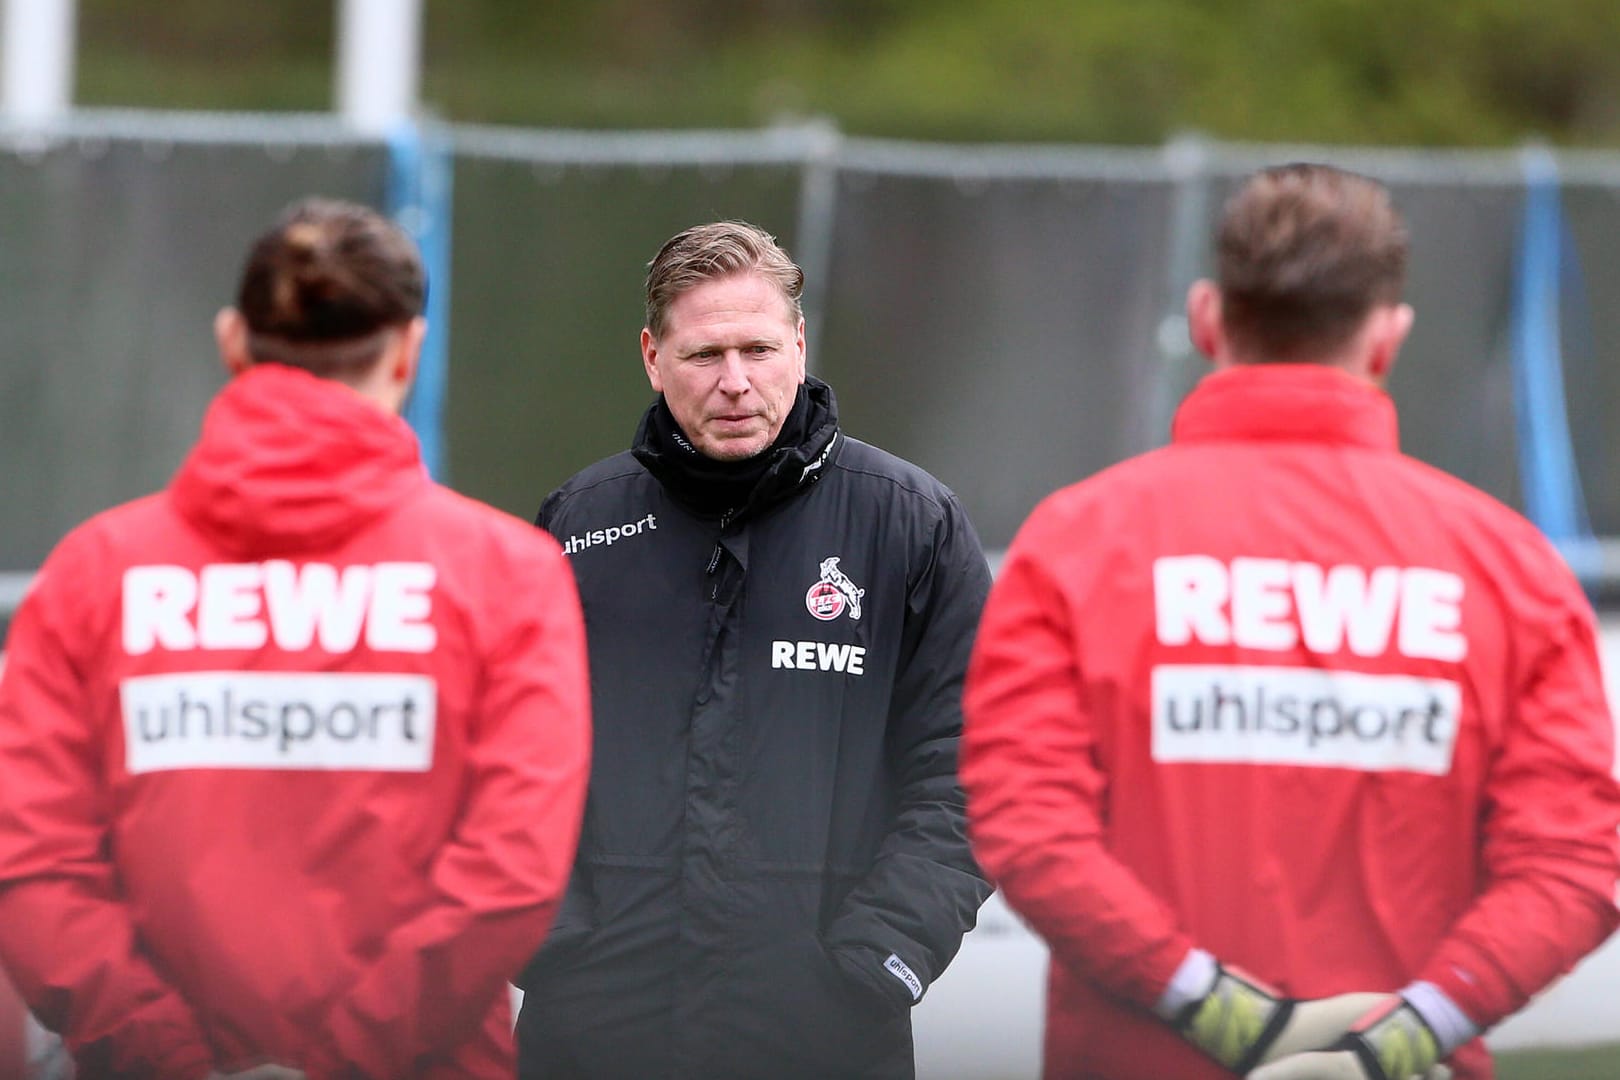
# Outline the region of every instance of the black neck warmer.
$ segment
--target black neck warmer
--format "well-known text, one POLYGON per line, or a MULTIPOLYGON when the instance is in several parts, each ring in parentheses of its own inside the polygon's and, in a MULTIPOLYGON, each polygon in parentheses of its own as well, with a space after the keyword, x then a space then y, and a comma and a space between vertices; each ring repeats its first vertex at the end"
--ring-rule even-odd
POLYGON ((822 452, 836 432, 836 408, 829 387, 809 378, 799 388, 793 405, 775 441, 754 457, 733 461, 716 460, 698 452, 678 425, 661 395, 644 416, 632 452, 679 502, 708 517, 757 508, 819 475, 817 471, 804 474, 804 466, 822 452))

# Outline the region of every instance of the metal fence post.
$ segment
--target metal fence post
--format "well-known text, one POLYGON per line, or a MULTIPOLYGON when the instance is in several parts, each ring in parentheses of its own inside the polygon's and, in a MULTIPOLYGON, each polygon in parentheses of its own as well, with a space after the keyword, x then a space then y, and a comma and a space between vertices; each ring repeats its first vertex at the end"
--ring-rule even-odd
POLYGON ((416 111, 419 80, 422 8, 421 0, 342 0, 339 11, 336 101, 338 111, 357 132, 384 137, 400 123, 408 120, 416 111))
POLYGON ((1186 292, 1201 272, 1209 211, 1210 183, 1209 171, 1210 143, 1200 135, 1180 135, 1165 144, 1163 152, 1166 170, 1173 185, 1173 190, 1163 312, 1156 334, 1158 361, 1148 421, 1147 445, 1157 445, 1166 441, 1174 412, 1194 373, 1188 363, 1194 359, 1184 307, 1186 292))
POLYGON ((77 0, 3 0, 3 91, 0 95, 0 115, 17 125, 38 126, 56 119, 72 105, 77 0))
POLYGON ((828 120, 809 123, 802 129, 806 145, 800 192, 795 254, 806 280, 802 304, 806 323, 807 369, 813 372, 831 269, 832 248, 836 226, 839 151, 842 139, 837 127, 828 120))

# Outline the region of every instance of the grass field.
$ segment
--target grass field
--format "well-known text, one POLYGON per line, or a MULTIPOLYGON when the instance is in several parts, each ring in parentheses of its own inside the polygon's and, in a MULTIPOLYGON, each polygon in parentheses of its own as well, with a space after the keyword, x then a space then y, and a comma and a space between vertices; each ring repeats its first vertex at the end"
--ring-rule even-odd
POLYGON ((1498 1080, 1620 1080, 1620 1043, 1575 1049, 1549 1049, 1505 1051, 1497 1054, 1498 1080))

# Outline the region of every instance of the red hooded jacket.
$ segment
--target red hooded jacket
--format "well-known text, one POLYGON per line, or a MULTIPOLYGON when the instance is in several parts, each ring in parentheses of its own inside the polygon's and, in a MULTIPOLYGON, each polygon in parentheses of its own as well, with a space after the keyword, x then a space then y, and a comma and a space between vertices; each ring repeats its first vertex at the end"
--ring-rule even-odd
POLYGON ((588 769, 589 713, 582 618, 570 571, 550 536, 429 481, 410 429, 345 387, 289 368, 264 365, 233 380, 210 407, 201 438, 168 490, 102 514, 70 533, 48 559, 11 628, 0 708, 0 958, 41 1020, 66 1036, 84 1075, 181 1079, 267 1060, 304 1068, 313 1077, 510 1077, 514 1069, 506 983, 540 944, 562 893, 576 843, 588 769))
MULTIPOLYGON (((1395 409, 1386 394, 1329 367, 1264 364, 1210 375, 1178 411, 1171 445, 1114 467, 1043 502, 1013 543, 983 619, 967 687, 962 769, 976 854, 1011 903, 1051 945, 1045 1075, 1123 1080, 1212 1080, 1227 1075, 1148 1012, 1195 944, 1299 997, 1397 989, 1418 978, 1435 984, 1482 1029, 1513 1012, 1615 928, 1620 793, 1612 774, 1614 732, 1599 675, 1592 610, 1558 555, 1526 521, 1478 491, 1397 452, 1395 409)), ((1477 1040, 1453 1055, 1459 1080, 1490 1077, 1489 1055, 1477 1040)))

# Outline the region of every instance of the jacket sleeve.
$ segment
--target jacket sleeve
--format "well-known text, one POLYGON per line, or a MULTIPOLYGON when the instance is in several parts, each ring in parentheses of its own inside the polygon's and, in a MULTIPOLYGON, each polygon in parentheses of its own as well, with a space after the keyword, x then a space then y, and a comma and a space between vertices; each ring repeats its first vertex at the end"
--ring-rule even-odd
POLYGON ((1620 924, 1616 890, 1620 875, 1620 788, 1614 776, 1614 728, 1604 695, 1596 649, 1594 620, 1583 600, 1574 595, 1568 614, 1529 669, 1486 781, 1482 892, 1445 938, 1419 976, 1441 988, 1480 1028, 1487 1028, 1522 1007, 1534 995, 1598 945, 1620 924))
POLYGON ((951 496, 934 535, 930 561, 908 588, 908 608, 886 736, 887 751, 898 789, 896 810, 871 869, 850 893, 824 933, 824 944, 843 969, 894 1003, 911 1005, 945 969, 991 890, 973 859, 966 838, 964 802, 957 773, 961 720, 961 688, 977 622, 989 585, 989 573, 979 541, 959 504, 951 496), (913 986, 901 971, 916 977, 913 986))
POLYGON ((571 570, 549 539, 538 559, 531 547, 496 574, 501 586, 495 603, 471 616, 492 626, 481 701, 470 737, 463 811, 454 835, 430 869, 437 900, 387 936, 388 951, 366 970, 323 1022, 342 1063, 322 1062, 310 1073, 394 1077, 417 1075, 420 1063, 454 1048, 476 1028, 541 941, 560 904, 576 846, 586 786, 590 741, 589 701, 583 620, 571 570))
POLYGON ((988 602, 967 681, 962 769, 975 853, 1008 902, 1048 944, 1055 957, 1114 996, 1151 1008, 1192 946, 1170 909, 1108 852, 1102 833, 1107 780, 1097 761, 1098 736, 1091 723, 1078 666, 1077 632, 1065 595, 1029 543, 1015 543, 988 602))
POLYGON ((33 1013, 68 1042, 82 1075, 164 1078, 202 1077, 211 1070, 211 1054, 190 1007, 145 957, 109 855, 110 813, 95 712, 85 676, 95 662, 83 637, 86 566, 69 553, 69 540, 47 562, 11 628, 0 687, 0 958, 33 1013))
MULTIPOLYGON (((516 985, 525 990, 532 989, 551 963, 583 942, 595 928, 595 903, 590 884, 588 869, 581 861, 582 849, 576 855, 560 907, 541 947, 515 979, 516 985)), ((561 542, 551 524, 560 505, 561 493, 559 489, 547 496, 536 516, 535 525, 561 542)), ((588 798, 585 813, 587 821, 590 811, 588 798)))

